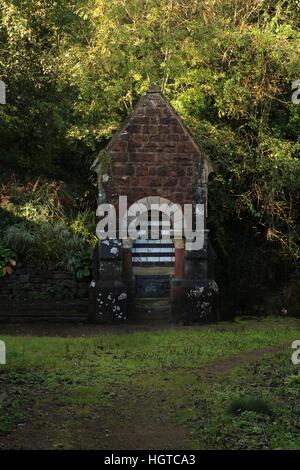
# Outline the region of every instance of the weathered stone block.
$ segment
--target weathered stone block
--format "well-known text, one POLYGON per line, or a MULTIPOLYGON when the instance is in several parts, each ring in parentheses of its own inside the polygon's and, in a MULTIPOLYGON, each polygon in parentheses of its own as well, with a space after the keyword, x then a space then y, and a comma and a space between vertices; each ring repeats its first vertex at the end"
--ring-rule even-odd
POLYGON ((122 250, 122 244, 120 240, 116 240, 108 239, 107 240, 103 240, 99 242, 100 244, 100 257, 102 260, 109 259, 114 259, 116 260, 121 258, 122 250))
POLYGON ((123 321, 127 319, 128 307, 128 298, 127 287, 122 282, 114 281, 97 282, 92 281, 90 285, 89 292, 90 309, 89 314, 89 320, 92 322, 105 323, 109 323, 117 321, 123 321))
POLYGON ((122 277, 122 261, 120 260, 100 260, 99 279, 102 280, 120 280, 122 277))
POLYGON ((202 280, 206 280, 208 271, 207 268, 207 260, 195 259, 188 259, 188 257, 185 261, 185 275, 187 279, 202 280))
POLYGON ((218 307, 217 303, 218 293, 218 287, 215 281, 189 280, 186 279, 182 280, 172 279, 171 284, 172 314, 175 319, 184 323, 190 323, 195 322, 206 323, 218 321, 218 307))

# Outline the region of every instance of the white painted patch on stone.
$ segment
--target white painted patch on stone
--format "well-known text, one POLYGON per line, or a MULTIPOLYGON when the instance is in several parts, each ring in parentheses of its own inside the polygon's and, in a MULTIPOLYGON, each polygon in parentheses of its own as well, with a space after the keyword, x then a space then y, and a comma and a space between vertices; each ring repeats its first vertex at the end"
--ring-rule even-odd
POLYGON ((118 300, 123 300, 127 299, 127 294, 125 293, 123 293, 119 295, 118 300))

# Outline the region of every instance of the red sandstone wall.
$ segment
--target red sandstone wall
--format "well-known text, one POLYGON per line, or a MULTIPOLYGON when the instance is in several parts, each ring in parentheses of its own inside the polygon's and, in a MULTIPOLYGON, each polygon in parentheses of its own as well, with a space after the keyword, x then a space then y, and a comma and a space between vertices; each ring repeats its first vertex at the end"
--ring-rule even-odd
POLYGON ((195 175, 196 165, 199 161, 200 155, 189 134, 180 123, 179 118, 172 111, 159 93, 149 93, 142 97, 133 114, 121 132, 111 143, 108 148, 112 158, 112 175, 105 185, 108 201, 116 202, 118 195, 127 195, 130 204, 145 196, 159 196, 167 198, 173 202, 183 204, 192 202, 195 182, 195 175))

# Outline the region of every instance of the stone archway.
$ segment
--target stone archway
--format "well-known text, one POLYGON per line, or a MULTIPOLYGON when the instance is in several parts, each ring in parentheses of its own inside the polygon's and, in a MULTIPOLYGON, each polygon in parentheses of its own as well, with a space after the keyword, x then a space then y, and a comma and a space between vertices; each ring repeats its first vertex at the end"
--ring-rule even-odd
POLYGON ((184 221, 184 217, 180 206, 165 198, 156 196, 152 197, 151 196, 140 199, 130 206, 125 217, 129 226, 138 212, 141 224, 137 226, 136 234, 129 240, 123 240, 123 256, 124 262, 123 266, 125 274, 134 276, 137 296, 146 297, 166 297, 170 295, 170 280, 175 277, 182 279, 184 276, 184 241, 182 238, 182 229, 184 221))

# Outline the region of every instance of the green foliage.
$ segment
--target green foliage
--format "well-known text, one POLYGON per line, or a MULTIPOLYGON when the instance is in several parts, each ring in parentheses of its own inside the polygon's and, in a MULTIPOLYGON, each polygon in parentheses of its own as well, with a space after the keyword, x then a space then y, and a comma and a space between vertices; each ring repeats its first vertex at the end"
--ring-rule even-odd
POLYGON ((13 179, 2 185, 0 192, 0 206, 6 215, 10 214, 8 218, 3 217, 1 231, 1 240, 9 249, 14 251, 22 261, 35 261, 39 263, 46 261, 54 261, 62 267, 67 268, 79 278, 90 274, 91 256, 90 251, 96 240, 94 233, 95 227, 95 217, 91 209, 82 209, 83 202, 81 197, 79 205, 81 210, 76 210, 76 204, 73 197, 61 182, 39 180, 22 184, 13 179))
POLYGON ((53 223, 45 222, 39 224, 31 225, 25 222, 7 227, 2 236, 5 243, 17 252, 23 259, 32 260, 57 260, 65 259, 73 252, 80 250, 85 246, 85 242, 72 233, 72 231, 62 222, 53 223))
POLYGON ((0 203, 2 208, 7 210, 13 214, 31 221, 36 222, 48 220, 58 220, 64 216, 67 208, 74 204, 73 197, 67 189, 63 182, 45 180, 40 177, 33 181, 27 181, 22 183, 14 176, 1 184, 0 189, 0 203))
POLYGON ((294 385, 298 385, 299 387, 300 383, 300 375, 290 375, 292 376, 288 376, 285 381, 286 384, 289 385, 293 386, 294 385))
POLYGON ((36 234, 31 231, 28 225, 24 221, 19 223, 8 227, 2 232, 2 237, 5 243, 13 249, 21 256, 28 256, 34 246, 36 242, 36 234))
POLYGON ((0 106, 0 137, 2 145, 2 151, 1 160, 8 163, 14 160, 15 167, 25 171, 29 169, 31 173, 38 172, 51 173, 63 163, 68 164, 68 160, 72 158, 74 167, 76 163, 74 151, 68 146, 68 142, 64 138, 66 127, 72 118, 70 108, 72 90, 62 90, 58 82, 59 75, 58 68, 60 54, 63 50, 63 44, 68 34, 70 38, 76 36, 78 28, 84 33, 84 25, 74 10, 80 3, 76 0, 64 0, 56 3, 51 0, 33 2, 29 0, 20 2, 11 0, 3 0, 1 4, 0 17, 0 37, 1 41, 0 62, 0 77, 8 86, 8 98, 6 107, 0 106))
POLYGON ((13 268, 16 266, 15 253, 0 242, 0 278, 10 274, 13 272, 13 268))
POLYGON ((95 215, 90 209, 86 209, 82 211, 78 211, 74 218, 70 222, 70 227, 73 233, 87 242, 90 246, 94 246, 97 240, 95 233, 96 220, 95 215))
POLYGON ((71 272, 73 272, 78 280, 80 280, 91 275, 92 265, 92 249, 86 249, 76 253, 74 252, 70 257, 66 258, 65 262, 71 272))

